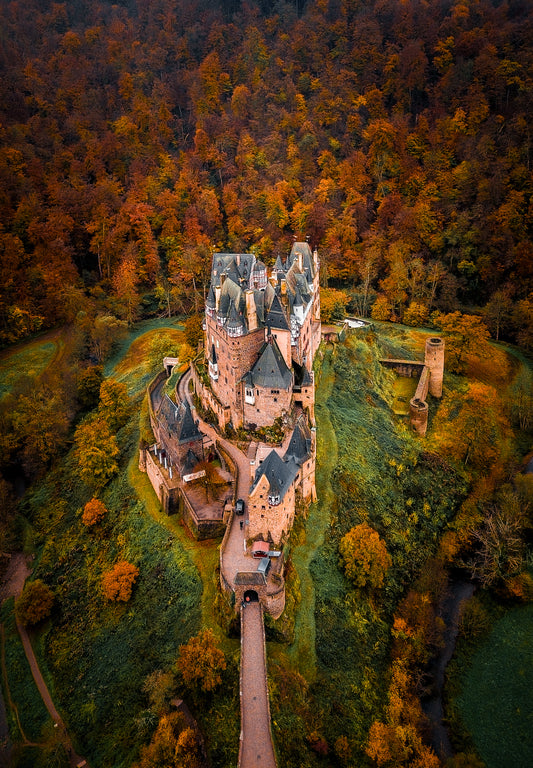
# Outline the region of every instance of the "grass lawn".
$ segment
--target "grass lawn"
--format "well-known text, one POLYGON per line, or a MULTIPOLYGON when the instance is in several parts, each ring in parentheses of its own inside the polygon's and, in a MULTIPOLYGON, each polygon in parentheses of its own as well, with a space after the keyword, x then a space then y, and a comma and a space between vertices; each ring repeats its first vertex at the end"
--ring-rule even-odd
POLYGON ((43 741, 43 728, 52 726, 52 721, 44 704, 33 678, 16 626, 14 614, 14 602, 11 598, 2 607, 0 615, 4 630, 3 645, 3 664, 2 685, 12 738, 17 741, 39 742, 43 741))
POLYGON ((48 334, 44 340, 36 340, 21 347, 4 350, 0 356, 0 399, 9 393, 18 380, 23 376, 30 378, 36 378, 46 369, 58 352, 58 342, 48 334))
POLYGON ((460 713, 487 768, 528 768, 532 765, 533 745, 533 605, 513 609, 496 623, 490 635, 476 653, 463 682, 463 690, 457 701, 460 713))

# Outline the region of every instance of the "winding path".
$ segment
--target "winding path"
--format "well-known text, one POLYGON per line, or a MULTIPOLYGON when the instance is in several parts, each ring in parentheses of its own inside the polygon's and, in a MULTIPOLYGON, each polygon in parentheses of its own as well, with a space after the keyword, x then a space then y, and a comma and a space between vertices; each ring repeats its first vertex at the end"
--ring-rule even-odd
MULTIPOLYGON (((241 607, 241 665, 240 670, 241 692, 241 728, 239 758, 239 768, 277 768, 270 730, 270 715, 268 695, 265 640, 262 607, 258 601, 241 607)), ((256 570, 257 565, 245 551, 247 518, 247 512, 244 517, 232 516, 231 527, 221 554, 221 571, 226 583, 234 588, 236 573, 256 570), (242 531, 240 525, 242 520, 244 524, 242 531)), ((248 458, 234 445, 220 436, 212 427, 197 416, 200 429, 214 441, 218 442, 238 466, 238 479, 237 496, 247 501, 250 487, 250 466, 248 458)), ((186 399, 194 410, 189 390, 190 370, 181 379, 178 385, 178 395, 182 402, 186 399)))
MULTIPOLYGON (((17 619, 16 624, 33 677, 46 707, 54 722, 69 757, 70 765, 74 767, 84 763, 84 759, 75 752, 64 722, 54 704, 37 662, 28 634, 24 626, 17 619)), ((27 566, 25 557, 21 554, 16 554, 12 558, 0 591, 0 603, 12 596, 19 597, 23 589, 25 581, 30 572, 27 566)))

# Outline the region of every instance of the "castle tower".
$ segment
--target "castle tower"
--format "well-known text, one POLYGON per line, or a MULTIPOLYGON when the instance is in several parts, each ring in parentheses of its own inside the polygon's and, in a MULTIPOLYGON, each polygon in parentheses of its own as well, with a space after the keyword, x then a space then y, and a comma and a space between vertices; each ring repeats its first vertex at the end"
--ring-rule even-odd
POLYGON ((438 337, 431 337, 427 339, 425 347, 425 364, 430 370, 429 392, 432 396, 440 398, 442 396, 442 392, 444 365, 444 340, 438 337))

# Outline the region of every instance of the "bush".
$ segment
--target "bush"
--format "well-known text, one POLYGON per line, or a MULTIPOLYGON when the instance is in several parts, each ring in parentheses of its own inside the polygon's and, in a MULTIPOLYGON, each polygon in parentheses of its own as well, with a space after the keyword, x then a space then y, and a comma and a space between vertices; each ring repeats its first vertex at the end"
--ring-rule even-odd
POLYGON ((138 568, 125 560, 118 563, 109 571, 103 574, 102 584, 104 595, 108 600, 126 602, 130 599, 133 585, 139 573, 138 568))
POLYGON ((93 498, 85 505, 82 516, 82 521, 86 527, 90 527, 101 521, 107 512, 105 505, 99 499, 93 498))
POLYGON ((15 606, 15 610, 18 621, 25 626, 35 625, 50 615, 51 610, 54 600, 54 594, 46 584, 38 579, 25 586, 21 595, 16 601, 15 606))
POLYGON ((224 654, 216 645, 215 637, 211 630, 204 630, 196 636, 191 638, 188 643, 180 647, 177 666, 186 685, 195 688, 199 688, 205 692, 214 690, 222 681, 221 674, 226 668, 226 660, 224 654))

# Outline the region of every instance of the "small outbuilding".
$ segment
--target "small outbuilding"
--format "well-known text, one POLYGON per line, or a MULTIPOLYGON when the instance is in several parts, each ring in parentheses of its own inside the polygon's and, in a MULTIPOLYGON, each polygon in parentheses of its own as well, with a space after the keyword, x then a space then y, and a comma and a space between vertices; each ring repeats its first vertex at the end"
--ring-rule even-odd
POLYGON ((262 558, 268 556, 270 547, 268 543, 264 541, 260 540, 253 543, 252 548, 252 556, 255 558, 262 558))

